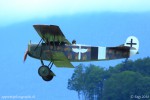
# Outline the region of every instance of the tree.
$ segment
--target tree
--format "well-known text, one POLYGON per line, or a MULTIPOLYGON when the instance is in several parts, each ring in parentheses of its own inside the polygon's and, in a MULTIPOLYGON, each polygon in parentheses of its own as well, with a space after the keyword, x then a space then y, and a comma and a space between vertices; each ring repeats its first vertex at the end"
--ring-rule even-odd
POLYGON ((84 80, 84 65, 81 64, 76 67, 72 76, 71 79, 68 80, 68 89, 77 91, 78 92, 78 96, 80 100, 80 95, 82 91, 83 93, 85 89, 83 88, 85 88, 84 85, 85 87, 84 83, 85 85, 84 80))
POLYGON ((139 73, 131 71, 126 71, 116 74, 114 74, 111 78, 107 79, 104 84, 103 99, 104 100, 127 100, 132 99, 131 96, 137 96, 148 95, 149 97, 150 93, 150 78, 148 77, 144 77, 139 73))
POLYGON ((88 67, 84 67, 86 66, 80 64, 80 65, 76 67, 74 73, 71 78, 71 79, 68 80, 68 89, 77 91, 78 93, 79 98, 80 100, 80 95, 82 95, 83 96, 85 100, 100 100, 100 99, 102 95, 103 81, 105 77, 104 74, 104 69, 99 67, 100 66, 90 65, 88 67))
POLYGON ((100 66, 91 65, 90 66, 85 68, 85 77, 86 89, 88 94, 88 98, 91 100, 96 100, 94 99, 98 100, 96 99, 100 100, 102 95, 103 86, 103 82, 105 78, 104 69, 99 67, 100 66))
POLYGON ((150 76, 150 57, 145 57, 147 58, 139 59, 138 59, 134 61, 130 60, 126 62, 128 63, 124 63, 124 62, 117 65, 113 67, 113 69, 114 67, 113 72, 117 73, 115 72, 119 73, 125 71, 131 71, 138 72, 145 76, 150 76))
POLYGON ((123 62, 113 67, 109 67, 109 69, 105 70, 104 69, 94 65, 85 66, 81 64, 75 68, 74 72, 71 78, 71 79, 68 80, 68 89, 77 91, 78 92, 79 100, 82 95, 83 100, 119 100, 140 99, 135 97, 138 96, 136 97, 148 96, 148 100, 150 97, 150 58, 148 57, 142 59, 138 59, 134 61, 130 60, 126 63, 123 62))
POLYGON ((124 100, 131 99, 130 96, 140 96, 145 95, 150 96, 150 58, 148 57, 142 59, 138 59, 134 61, 129 60, 127 63, 125 63, 123 62, 113 67, 110 67, 107 71, 107 72, 109 76, 105 81, 104 83, 103 100, 109 100, 107 99, 116 100, 124 100))
POLYGON ((134 87, 135 83, 137 82, 140 77, 141 79, 141 75, 137 73, 129 71, 126 71, 121 73, 115 74, 110 78, 105 81, 104 86, 103 96, 103 100, 129 100, 129 98, 131 94, 133 91, 131 87, 134 87), (131 90, 128 90, 129 89, 131 90))

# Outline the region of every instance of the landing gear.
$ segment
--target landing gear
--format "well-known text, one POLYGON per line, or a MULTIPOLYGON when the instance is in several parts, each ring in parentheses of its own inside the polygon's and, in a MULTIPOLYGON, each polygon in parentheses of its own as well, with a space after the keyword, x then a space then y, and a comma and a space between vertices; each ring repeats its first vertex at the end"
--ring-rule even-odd
POLYGON ((41 60, 42 66, 38 69, 38 73, 42 78, 44 81, 51 81, 55 75, 51 70, 53 64, 51 61, 50 64, 48 66, 44 65, 43 61, 41 60), (52 64, 51 63, 52 63, 52 64), (51 65, 51 66, 50 65, 51 65), (50 67, 49 66, 50 66, 50 67))
MULTIPOLYGON (((42 52, 43 52, 43 48, 42 48, 43 46, 41 46, 41 50, 40 50, 40 60, 42 65, 43 65, 38 69, 38 73, 42 77, 43 80, 45 80, 45 81, 51 81, 55 75, 56 75, 51 71, 51 69, 53 65, 52 61, 48 64, 48 66, 44 65, 44 63, 42 59, 42 52), (49 66, 50 66, 50 67, 49 66)), ((34 50, 36 50, 42 41, 42 45, 43 45, 43 39, 41 39, 38 45, 35 48, 34 50)), ((50 41, 46 41, 46 43, 50 43, 50 41)), ((54 35, 54 40, 55 40, 55 35, 54 35)), ((54 47, 55 47, 55 43, 54 43, 54 47)), ((54 41, 53 41, 54 42, 54 41)), ((47 44, 48 45, 48 44, 47 44)))
POLYGON ((42 77, 48 76, 50 73, 51 72, 48 66, 41 66, 38 70, 38 74, 42 77))
POLYGON ((52 80, 54 76, 50 74, 41 78, 46 81, 51 81, 52 80))

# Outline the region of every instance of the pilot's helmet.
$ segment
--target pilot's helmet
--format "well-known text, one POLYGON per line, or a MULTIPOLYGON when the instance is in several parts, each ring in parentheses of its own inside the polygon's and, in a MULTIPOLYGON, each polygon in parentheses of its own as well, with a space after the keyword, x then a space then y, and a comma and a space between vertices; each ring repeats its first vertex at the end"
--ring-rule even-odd
POLYGON ((76 44, 76 40, 74 40, 73 39, 72 44, 76 44))

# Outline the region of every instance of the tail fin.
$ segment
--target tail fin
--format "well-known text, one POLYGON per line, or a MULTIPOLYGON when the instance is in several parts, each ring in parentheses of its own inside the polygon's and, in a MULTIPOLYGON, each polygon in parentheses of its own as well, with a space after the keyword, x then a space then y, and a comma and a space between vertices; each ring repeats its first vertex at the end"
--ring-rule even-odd
POLYGON ((130 48, 130 56, 137 54, 138 54, 139 47, 139 43, 138 39, 134 36, 129 36, 126 41, 124 45, 125 46, 131 47, 130 48))

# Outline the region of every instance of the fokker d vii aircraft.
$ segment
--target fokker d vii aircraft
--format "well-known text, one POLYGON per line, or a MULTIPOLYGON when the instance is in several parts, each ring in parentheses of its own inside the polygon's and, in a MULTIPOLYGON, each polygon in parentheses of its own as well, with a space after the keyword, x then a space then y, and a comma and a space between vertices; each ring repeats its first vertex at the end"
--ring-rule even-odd
POLYGON ((139 42, 137 38, 133 36, 128 37, 125 43, 122 45, 114 47, 107 47, 95 46, 91 46, 78 44, 77 45, 75 40, 71 43, 68 41, 58 26, 54 25, 33 25, 33 26, 41 38, 42 38, 38 44, 31 44, 31 41, 28 45, 28 48, 24 56, 24 62, 26 59, 28 54, 31 57, 35 58, 40 60, 42 65, 38 70, 39 75, 44 79, 42 80, 48 81, 52 80, 55 75, 51 70, 53 64, 57 67, 61 67, 74 68, 74 66, 70 63, 73 62, 79 62, 94 61, 109 60, 125 58, 129 58, 129 57, 138 53, 139 46, 139 42), (44 65, 43 59, 51 62, 47 65, 44 65))

